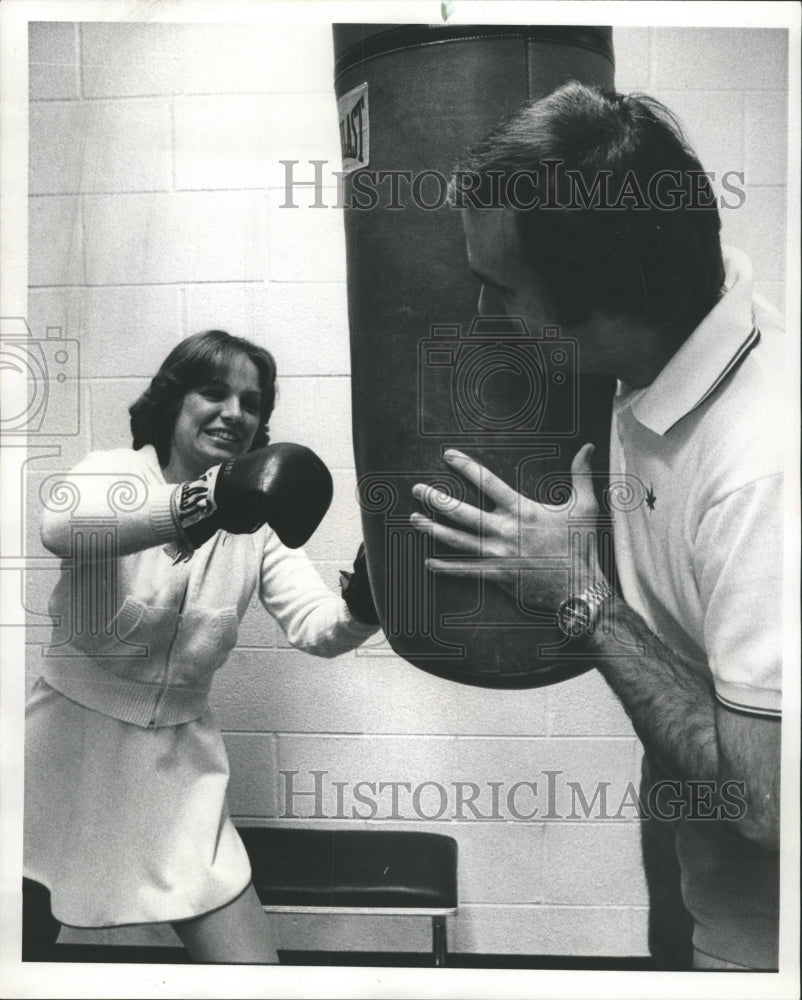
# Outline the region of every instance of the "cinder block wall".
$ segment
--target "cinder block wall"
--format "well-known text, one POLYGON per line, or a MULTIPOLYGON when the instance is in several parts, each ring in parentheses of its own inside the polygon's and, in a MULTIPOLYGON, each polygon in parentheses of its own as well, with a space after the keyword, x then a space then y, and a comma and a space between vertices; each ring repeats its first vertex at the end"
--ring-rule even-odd
MULTIPOLYGON (((349 370, 342 221, 338 210, 310 209, 310 191, 296 191, 297 210, 282 209, 285 159, 324 159, 339 167, 329 27, 53 23, 30 27, 30 322, 36 336, 55 325, 81 344, 81 434, 61 441, 59 456, 40 453, 28 466, 32 496, 48 471, 66 468, 89 450, 128 443, 127 409, 173 344, 196 330, 219 326, 268 346, 277 358, 281 386, 272 436, 313 446, 332 469, 336 493, 331 513, 307 549, 332 587, 353 556, 360 538, 350 433, 349 370)), ((596 673, 537 692, 492 692, 463 687, 425 675, 393 655, 378 641, 356 654, 325 662, 290 649, 273 623, 255 606, 241 629, 240 645, 217 679, 213 703, 232 759, 231 809, 238 822, 418 829, 445 831, 459 840, 460 912, 449 924, 449 948, 461 952, 598 955, 645 955, 646 898, 628 782, 637 782, 640 749, 627 718, 596 673), (570 781, 590 798, 597 783, 608 782, 608 819, 585 819, 570 781), (547 772, 552 772, 557 795, 547 816, 547 772), (376 801, 375 814, 356 798, 358 781, 363 795, 376 801), (492 807, 492 782, 500 789, 499 807, 492 807), (317 771, 321 796, 288 794, 314 791, 317 771)), ((725 237, 751 253, 760 289, 782 309, 784 295, 786 38, 781 31, 623 28, 615 31, 618 89, 647 91, 664 100, 682 118, 707 170, 744 172, 747 200, 738 210, 723 212, 725 237)), ((417 950, 430 945, 425 920, 297 917, 279 921, 283 947, 417 950)), ((29 679, 37 675, 52 570, 29 574, 29 679)), ((171 942, 167 927, 62 934, 66 940, 171 942)), ((30 510, 29 552, 40 555, 36 510, 30 510)))

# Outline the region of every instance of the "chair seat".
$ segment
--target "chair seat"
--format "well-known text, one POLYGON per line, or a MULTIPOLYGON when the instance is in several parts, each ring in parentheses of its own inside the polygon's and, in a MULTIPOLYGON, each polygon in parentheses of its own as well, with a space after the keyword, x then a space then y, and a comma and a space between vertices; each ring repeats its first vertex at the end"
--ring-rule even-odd
POLYGON ((257 828, 238 828, 250 858, 256 891, 263 906, 326 908, 444 911, 453 912, 457 906, 457 843, 449 836, 412 831, 364 831, 257 828))

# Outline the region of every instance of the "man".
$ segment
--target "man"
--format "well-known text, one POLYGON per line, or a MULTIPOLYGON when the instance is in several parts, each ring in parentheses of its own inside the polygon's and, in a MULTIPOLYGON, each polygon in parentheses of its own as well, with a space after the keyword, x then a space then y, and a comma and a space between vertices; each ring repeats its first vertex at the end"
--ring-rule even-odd
MULTIPOLYGON (((470 267, 481 284, 479 312, 522 316, 531 332, 554 322, 576 340, 580 371, 614 375, 619 382, 613 409, 610 470, 618 593, 599 568, 595 542, 574 554, 569 591, 564 570, 537 569, 538 556, 566 556, 571 518, 598 513, 590 481, 590 446, 581 447, 572 465, 575 503, 554 508, 519 495, 468 456, 447 451, 445 461, 475 484, 494 505, 490 514, 450 498, 435 521, 413 514, 413 523, 461 553, 486 557, 482 569, 515 593, 520 565, 527 603, 554 613, 562 630, 584 649, 622 702, 645 749, 643 851, 650 892, 650 947, 659 968, 773 969, 778 963, 780 708, 782 573, 782 460, 775 406, 780 390, 782 332, 776 312, 753 298, 750 261, 736 250, 722 255, 719 217, 711 187, 670 113, 655 100, 600 93, 573 83, 527 108, 477 147, 456 177, 455 205, 462 207, 470 267), (615 505, 616 481, 635 486, 634 502, 615 505)), ((438 559, 428 565, 438 572, 476 573, 476 562, 438 559)), ((413 492, 437 508, 437 494, 420 484, 413 492)))

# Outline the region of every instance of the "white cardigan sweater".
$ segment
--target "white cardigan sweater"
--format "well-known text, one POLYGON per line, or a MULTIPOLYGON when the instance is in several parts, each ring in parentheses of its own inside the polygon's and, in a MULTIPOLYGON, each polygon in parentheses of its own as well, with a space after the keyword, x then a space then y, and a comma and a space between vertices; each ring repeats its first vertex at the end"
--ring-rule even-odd
POLYGON ((170 726, 190 721, 203 715, 212 678, 236 643, 238 627, 257 587, 261 603, 279 624, 292 646, 325 657, 337 656, 359 645, 377 629, 354 620, 342 598, 330 591, 302 549, 287 550, 267 525, 251 535, 233 535, 220 531, 186 561, 176 561, 176 530, 169 510, 174 485, 165 483, 154 448, 147 446, 138 451, 123 449, 93 453, 51 487, 41 533, 46 546, 63 558, 61 574, 50 601, 49 611, 55 618, 53 641, 45 651, 44 680, 66 697, 99 712, 142 727, 170 726))

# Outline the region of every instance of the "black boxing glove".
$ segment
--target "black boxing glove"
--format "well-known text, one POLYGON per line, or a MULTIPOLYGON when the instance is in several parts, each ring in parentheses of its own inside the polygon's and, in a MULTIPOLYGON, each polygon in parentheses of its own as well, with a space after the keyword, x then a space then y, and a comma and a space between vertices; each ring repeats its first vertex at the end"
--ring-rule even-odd
POLYGON ((312 536, 329 507, 333 492, 331 475, 322 460, 307 447, 291 443, 278 443, 231 459, 210 469, 198 480, 179 484, 172 496, 173 519, 193 548, 199 547, 220 529, 235 534, 253 533, 266 523, 274 530, 282 543, 290 548, 299 548, 312 536))
POLYGON ((353 574, 341 570, 340 577, 341 593, 353 617, 364 624, 373 625, 380 625, 378 614, 374 603, 369 581, 364 543, 361 543, 353 567, 353 574))

